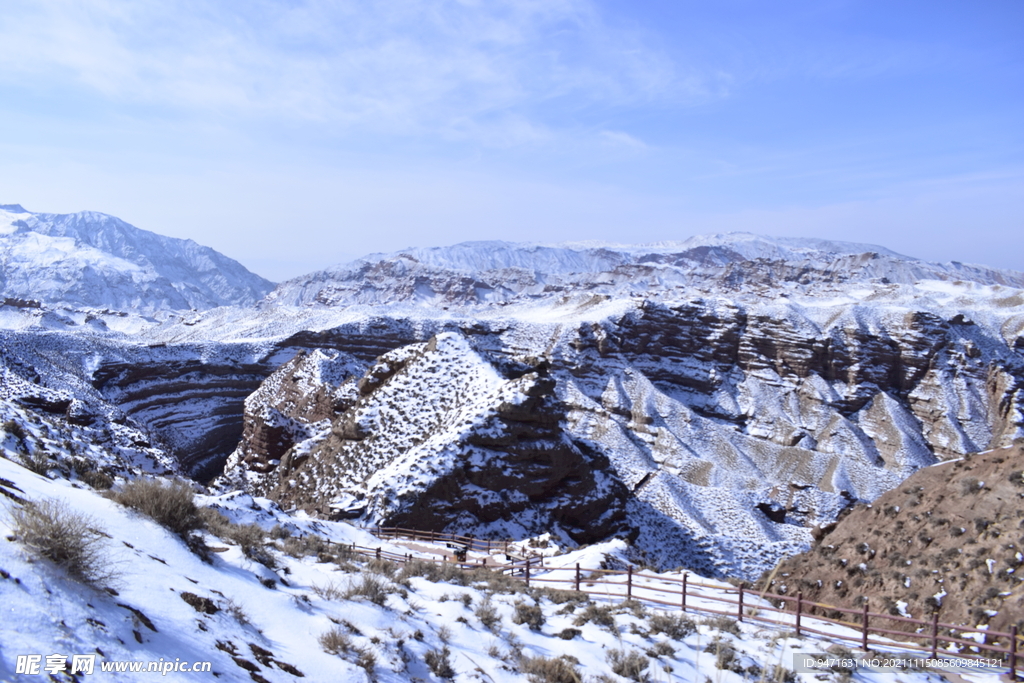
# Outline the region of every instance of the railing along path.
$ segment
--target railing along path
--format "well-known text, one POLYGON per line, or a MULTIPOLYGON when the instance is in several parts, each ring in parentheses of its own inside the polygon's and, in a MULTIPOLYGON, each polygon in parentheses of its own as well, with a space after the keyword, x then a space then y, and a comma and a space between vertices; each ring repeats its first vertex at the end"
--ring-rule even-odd
MULTIPOLYGON (((679 579, 633 569, 613 570, 543 566, 543 556, 513 558, 508 564, 489 564, 487 560, 454 562, 465 569, 487 568, 521 578, 527 586, 540 585, 570 589, 610 600, 636 600, 665 609, 677 609, 683 612, 731 617, 739 622, 791 627, 797 635, 814 635, 851 643, 865 651, 895 651, 925 653, 932 659, 999 658, 1004 662, 1013 680, 1024 671, 1024 638, 1013 625, 1008 633, 939 622, 937 612, 928 620, 869 611, 867 603, 860 609, 850 609, 805 600, 800 592, 794 596, 767 594, 740 585, 735 587, 707 584, 684 573, 679 579), (892 624, 916 627, 914 632, 898 630, 892 624), (838 614, 845 618, 825 616, 838 614)), ((397 528, 368 528, 377 538, 458 544, 473 552, 511 554, 512 542, 473 538, 454 534, 397 528)), ((403 563, 413 560, 452 564, 450 559, 421 558, 352 544, 334 544, 361 555, 403 563)))

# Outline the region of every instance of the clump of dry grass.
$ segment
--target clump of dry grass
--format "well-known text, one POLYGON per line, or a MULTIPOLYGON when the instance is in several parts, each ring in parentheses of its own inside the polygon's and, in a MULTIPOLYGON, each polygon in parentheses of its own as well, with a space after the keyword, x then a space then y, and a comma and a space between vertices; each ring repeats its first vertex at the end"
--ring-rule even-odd
POLYGON ((525 674, 530 683, 579 683, 581 678, 577 668, 579 661, 568 655, 556 658, 548 658, 543 656, 531 657, 522 657, 519 662, 519 669, 521 673, 525 674))
POLYGON ((187 483, 177 480, 164 484, 161 480, 140 478, 128 482, 117 491, 109 495, 113 500, 145 515, 184 539, 192 532, 203 527, 203 520, 194 501, 194 491, 187 483))
POLYGON ((8 514, 15 536, 33 553, 63 568, 70 577, 87 584, 97 586, 114 579, 119 574, 110 563, 104 544, 106 535, 98 526, 96 520, 70 509, 64 502, 49 499, 36 502, 27 502, 23 506, 12 508, 8 514))

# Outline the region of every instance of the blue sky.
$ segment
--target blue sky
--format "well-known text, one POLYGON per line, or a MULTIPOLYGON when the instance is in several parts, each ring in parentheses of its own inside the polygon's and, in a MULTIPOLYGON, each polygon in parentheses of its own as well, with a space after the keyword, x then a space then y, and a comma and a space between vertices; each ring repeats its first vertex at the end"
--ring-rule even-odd
POLYGON ((393 0, 386 2, 307 0, 6 0, 0 7, 0 203, 20 202, 32 211, 62 212, 90 209, 113 214, 143 228, 208 244, 273 280, 284 279, 370 252, 478 239, 654 241, 734 230, 870 242, 934 261, 958 260, 1024 270, 1024 4, 1018 0, 900 2, 786 1, 393 0))

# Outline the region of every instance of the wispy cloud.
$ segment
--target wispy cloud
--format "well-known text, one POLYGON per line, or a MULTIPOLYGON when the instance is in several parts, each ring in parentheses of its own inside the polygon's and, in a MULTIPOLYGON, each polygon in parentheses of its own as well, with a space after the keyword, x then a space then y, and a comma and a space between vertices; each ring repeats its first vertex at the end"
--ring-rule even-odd
POLYGON ((0 82, 22 86, 86 88, 116 103, 152 105, 186 111, 269 116, 327 125, 333 129, 408 134, 433 133, 452 138, 489 138, 498 144, 543 139, 570 112, 592 107, 621 107, 667 100, 706 97, 714 88, 698 73, 683 69, 633 31, 609 25, 588 0, 391 0, 387 3, 355 0, 256 0, 247 3, 186 0, 8 0, 0 14, 0 82))

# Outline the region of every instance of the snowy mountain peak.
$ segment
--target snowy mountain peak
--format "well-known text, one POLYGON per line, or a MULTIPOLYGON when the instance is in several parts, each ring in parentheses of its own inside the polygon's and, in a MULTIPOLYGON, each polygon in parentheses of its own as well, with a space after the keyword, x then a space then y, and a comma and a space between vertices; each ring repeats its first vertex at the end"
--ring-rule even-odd
POLYGON ((578 294, 629 296, 641 291, 646 296, 656 296, 689 288, 746 291, 783 286, 814 292, 862 283, 911 284, 925 280, 956 281, 1024 287, 1024 274, 958 263, 936 264, 899 254, 881 246, 808 238, 773 238, 742 232, 691 237, 687 240, 633 245, 593 242, 550 244, 493 241, 467 242, 445 247, 411 248, 387 254, 376 254, 283 283, 267 299, 288 305, 342 305, 405 302, 430 304, 483 305, 578 294))
POLYGON ((116 217, 93 211, 64 214, 33 213, 16 204, 0 206, 0 283, 4 296, 89 307, 129 310, 146 313, 170 309, 205 309, 226 305, 250 305, 271 291, 272 283, 248 271, 239 263, 193 241, 167 237, 135 227, 116 217))

